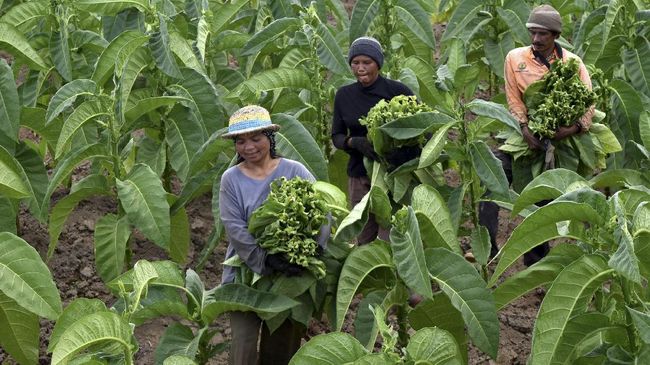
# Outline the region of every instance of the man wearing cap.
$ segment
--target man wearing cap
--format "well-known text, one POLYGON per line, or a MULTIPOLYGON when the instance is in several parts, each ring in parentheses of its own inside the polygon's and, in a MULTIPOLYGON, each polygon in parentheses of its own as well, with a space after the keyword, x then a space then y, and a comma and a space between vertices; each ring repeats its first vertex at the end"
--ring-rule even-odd
MULTIPOLYGON (((549 5, 542 5, 533 9, 526 24, 531 38, 531 45, 514 49, 507 54, 504 65, 505 83, 505 91, 510 112, 519 122, 523 137, 531 150, 541 150, 545 148, 542 143, 528 128, 528 112, 523 99, 524 93, 528 86, 542 78, 549 70, 552 64, 558 60, 566 61, 570 58, 575 58, 579 65, 579 77, 588 88, 592 88, 591 80, 584 64, 578 56, 564 49, 556 42, 562 31, 562 19, 558 11, 549 5)), ((498 207, 495 203, 485 202, 480 205, 480 222, 488 228, 494 250, 496 246, 496 238, 498 223, 498 207)), ((591 125, 594 109, 592 105, 584 115, 572 125, 559 127, 553 139, 558 140, 566 138, 576 134, 588 131, 591 125)), ((524 264, 530 266, 545 256, 549 249, 547 242, 524 254, 524 264)), ((512 165, 511 156, 502 153, 498 154, 509 181, 512 182, 512 165)))
MULTIPOLYGON (((371 183, 363 162, 364 157, 374 160, 379 159, 367 137, 367 128, 359 123, 359 119, 366 116, 370 109, 381 100, 389 100, 398 95, 413 95, 412 91, 405 85, 400 82, 384 78, 380 73, 384 58, 382 47, 378 41, 371 37, 359 37, 351 44, 348 54, 348 61, 357 82, 342 87, 337 91, 334 102, 332 138, 335 147, 343 150, 350 155, 347 167, 348 181, 348 193, 353 206, 360 202, 364 195, 369 191, 371 183)), ((381 239, 388 240, 388 230, 379 227, 373 216, 370 216, 368 222, 357 239, 358 243, 362 244, 370 242, 377 238, 378 232, 381 239)), ((398 165, 400 159, 408 160, 408 156, 394 156, 398 165)))

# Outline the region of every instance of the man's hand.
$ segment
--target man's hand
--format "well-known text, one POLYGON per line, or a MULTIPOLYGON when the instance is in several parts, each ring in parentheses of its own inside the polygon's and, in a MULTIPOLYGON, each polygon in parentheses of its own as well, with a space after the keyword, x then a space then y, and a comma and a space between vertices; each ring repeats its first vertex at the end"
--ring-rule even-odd
POLYGON ((374 161, 378 161, 379 157, 374 150, 372 145, 369 140, 365 137, 350 137, 348 140, 348 146, 355 149, 360 152, 366 157, 374 161))
POLYGON ((553 139, 558 140, 560 140, 571 136, 579 133, 581 130, 580 126, 577 123, 570 126, 562 126, 556 131, 554 136, 553 139))
POLYGON ((540 150, 544 149, 544 147, 540 140, 529 130, 528 126, 524 124, 521 127, 522 134, 524 139, 528 145, 531 150, 540 150))

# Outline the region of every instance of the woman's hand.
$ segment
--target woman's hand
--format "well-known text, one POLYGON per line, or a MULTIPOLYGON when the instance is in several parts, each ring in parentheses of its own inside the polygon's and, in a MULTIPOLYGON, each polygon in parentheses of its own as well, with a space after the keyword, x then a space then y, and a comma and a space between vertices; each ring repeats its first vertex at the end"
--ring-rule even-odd
POLYGON ((288 277, 301 275, 304 269, 302 266, 295 264, 291 263, 286 259, 285 255, 281 253, 267 255, 265 263, 269 267, 275 272, 281 273, 288 277))

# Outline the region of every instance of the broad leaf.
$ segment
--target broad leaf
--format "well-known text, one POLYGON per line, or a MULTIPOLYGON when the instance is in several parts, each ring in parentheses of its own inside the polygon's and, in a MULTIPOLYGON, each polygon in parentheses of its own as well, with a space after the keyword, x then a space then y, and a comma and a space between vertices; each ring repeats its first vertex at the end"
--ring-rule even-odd
POLYGON ((438 129, 431 139, 428 140, 426 144, 422 150, 419 162, 418 168, 421 169, 429 166, 435 162, 439 157, 444 148, 447 141, 448 135, 448 130, 456 124, 456 122, 450 122, 438 129))
POLYGON ((48 68, 46 64, 36 51, 30 46, 30 43, 24 35, 12 25, 6 23, 0 22, 0 45, 9 50, 11 54, 24 60, 33 68, 40 70, 45 70, 48 68))
POLYGON ((435 248, 424 251, 431 278, 436 280, 442 290, 449 298, 453 306, 460 311, 473 343, 480 349, 488 354, 493 358, 496 358, 499 342, 499 322, 496 312, 494 297, 474 267, 460 255, 442 248, 435 248))
POLYGON ((262 291, 257 290, 240 284, 225 284, 207 292, 205 304, 201 312, 203 322, 207 324, 211 323, 219 317, 223 313, 231 311, 253 311, 261 316, 280 313, 297 305, 299 303, 284 296, 277 295, 262 291))
POLYGON ((0 232, 0 289, 5 295, 19 303, 24 308, 42 317, 55 320, 62 311, 62 307, 59 293, 48 267, 44 264, 37 251, 30 245, 22 239, 8 232, 0 232))
POLYGON ((613 270, 608 268, 603 257, 596 255, 587 255, 569 265, 559 274, 546 294, 540 308, 534 328, 530 362, 538 364, 550 364, 551 360, 560 349, 561 339, 567 329, 572 317, 584 313, 596 288, 611 276, 613 270))
POLYGON ((492 118, 500 122, 507 127, 519 134, 522 134, 518 122, 503 105, 480 99, 476 99, 465 105, 469 110, 478 115, 492 118))
POLYGON ((119 76, 119 81, 117 85, 116 93, 117 99, 115 103, 115 113, 117 124, 114 128, 118 131, 125 122, 124 114, 132 88, 139 74, 148 66, 150 59, 149 50, 145 47, 141 47, 129 54, 124 60, 123 66, 118 69, 116 65, 116 72, 119 76))
POLYGON ((257 73, 234 90, 228 96, 228 98, 240 98, 243 100, 254 100, 261 92, 279 89, 288 88, 309 89, 311 86, 311 81, 306 73, 299 69, 277 68, 257 73))
POLYGON ((499 15, 500 19, 504 21, 507 25, 516 41, 521 44, 526 45, 530 44, 530 39, 528 35, 528 30, 522 20, 512 9, 508 9, 500 7, 496 7, 497 14, 499 15))
POLYGON ((149 8, 149 3, 145 0, 76 0, 72 5, 83 11, 98 13, 102 15, 115 15, 124 10, 129 8, 134 7, 143 12, 149 8))
POLYGON ((183 76, 181 74, 170 47, 170 37, 167 26, 167 23, 163 15, 159 14, 158 16, 159 24, 159 28, 156 32, 152 33, 149 44, 152 54, 158 68, 170 77, 179 79, 183 76))
POLYGON ((515 47, 515 46, 512 34, 509 30, 500 34, 496 41, 491 38, 487 38, 484 42, 486 59, 487 57, 489 66, 493 73, 501 78, 504 78, 504 68, 505 60, 507 53, 515 47))
POLYGON ((438 112, 423 112, 407 117, 400 118, 382 125, 379 129, 384 133, 393 138, 399 140, 408 139, 420 136, 426 132, 442 127, 449 123, 455 122, 454 119, 446 114, 438 112))
POLYGON ((361 344, 365 344, 365 348, 369 349, 373 349, 375 344, 378 330, 373 311, 370 309, 380 306, 387 294, 386 291, 379 290, 377 291, 373 291, 364 296, 359 303, 354 322, 354 336, 361 344))
POLYGON ((349 71, 349 66, 345 57, 334 36, 328 27, 321 23, 319 23, 316 29, 315 35, 318 36, 317 48, 317 52, 320 62, 329 70, 336 74, 345 74, 349 71))
POLYGON ((189 110, 180 106, 176 106, 169 114, 165 122, 165 138, 168 146, 169 154, 169 162, 176 172, 181 181, 185 182, 188 177, 190 166, 190 162, 204 142, 204 134, 201 124, 197 121, 189 110))
POLYGON ((28 33, 36 24, 42 18, 50 14, 50 3, 47 1, 42 0, 38 1, 31 1, 23 3, 15 4, 9 8, 0 20, 15 27, 24 34, 28 33))
POLYGON ((191 328, 188 327, 179 323, 173 323, 165 329, 165 331, 161 337, 154 353, 155 364, 162 365, 167 358, 173 355, 184 355, 191 359, 195 358, 195 356, 198 350, 198 337, 196 338, 191 328))
POLYGON ((179 84, 183 90, 177 94, 191 100, 188 106, 198 115, 200 115, 204 130, 209 134, 211 134, 225 126, 227 118, 221 106, 215 101, 219 99, 219 95, 213 82, 205 75, 200 73, 193 69, 183 68, 181 72, 183 76, 182 80, 179 84))
MULTIPOLYGON (((179 268, 178 264, 171 261, 156 261, 152 262, 149 262, 156 274, 155 278, 151 284, 156 285, 179 287, 184 287, 185 282, 179 268)), ((107 284, 108 287, 113 290, 119 290, 121 285, 128 291, 133 291, 134 272, 133 268, 107 284)))
POLYGON ((25 309, 15 300, 7 296, 0 290, 0 347, 5 351, 20 364, 34 364, 38 363, 39 353, 39 321, 38 316, 25 309))
POLYGON ((622 336, 618 338, 625 338, 627 335, 622 327, 614 327, 610 324, 610 320, 606 315, 595 312, 589 312, 577 315, 571 318, 561 338, 556 352, 551 362, 553 364, 574 364, 575 359, 580 355, 580 351, 584 341, 588 341, 592 338, 599 336, 610 338, 613 336, 622 336))
POLYGON ((100 299, 77 298, 67 305, 61 314, 57 319, 49 339, 48 352, 52 352, 64 332, 79 319, 87 315, 103 311, 108 311, 105 304, 100 299))
MULTIPOLYGON (((339 241, 350 241, 360 233, 368 221, 371 192, 368 192, 361 200, 360 202, 355 205, 347 216, 340 223, 334 237, 334 240, 339 241)), ((379 189, 379 188, 373 186, 371 190, 374 188, 379 189)))
POLYGON ((93 80, 85 79, 77 79, 67 83, 57 90, 48 105, 45 120, 46 125, 50 123, 55 118, 69 107, 73 105, 78 96, 93 95, 96 93, 97 85, 93 80))
POLYGON ((493 292, 495 299, 497 310, 501 310, 507 305, 528 292, 536 288, 553 282, 561 270, 584 254, 581 248, 574 245, 562 244, 552 248, 549 254, 532 266, 509 277, 495 288, 493 292))
POLYGON ((617 251, 609 258, 608 265, 616 270, 620 275, 633 282, 640 284, 642 279, 640 273, 638 260, 634 252, 634 246, 633 239, 628 229, 627 220, 626 215, 618 194, 613 197, 613 202, 616 220, 616 225, 614 229, 614 237, 618 246, 617 251))
POLYGON ((42 222, 46 220, 47 212, 40 210, 48 185, 48 176, 44 162, 40 154, 22 141, 17 147, 15 153, 15 159, 19 164, 21 177, 25 184, 29 192, 29 196, 27 202, 29 208, 33 215, 42 222))
POLYGON ((650 343, 650 317, 647 313, 638 311, 632 308, 626 307, 631 316, 634 323, 634 325, 639 333, 641 340, 646 344, 650 343))
POLYGON ((166 193, 158 176, 146 165, 138 164, 133 169, 129 175, 125 180, 117 180, 117 190, 120 201, 129 218, 129 222, 137 228, 146 236, 161 247, 166 249, 169 247, 170 235, 170 222, 169 205, 166 199, 166 193))
POLYGON ((227 25, 236 15, 243 6, 249 4, 249 0, 235 0, 228 3, 210 3, 212 11, 214 15, 211 22, 210 21, 212 34, 217 34, 221 33, 223 27, 227 25))
POLYGON ((332 365, 351 364, 368 353, 358 340, 346 333, 338 332, 322 334, 315 337, 310 340, 298 350, 289 363, 289 365, 332 365))
POLYGON ((108 282, 122 273, 125 265, 125 256, 127 243, 131 234, 131 229, 126 217, 119 217, 113 214, 106 214, 97 221, 95 225, 94 239, 95 249, 95 261, 98 274, 104 282, 108 282))
POLYGON ((624 49, 622 53, 622 57, 626 72, 628 73, 630 81, 636 90, 647 95, 650 95, 650 66, 647 61, 650 56, 650 44, 646 41, 639 40, 635 44, 635 48, 629 49, 624 49))
POLYGON ((100 99, 92 99, 85 102, 75 109, 65 121, 60 134, 56 145, 55 158, 59 159, 65 151, 76 133, 83 128, 85 124, 97 118, 104 117, 109 117, 112 113, 104 101, 100 99))
POLYGON ((67 363, 77 354, 89 347, 98 343, 105 344, 117 344, 122 350, 125 357, 130 358, 132 355, 132 341, 133 333, 129 324, 116 313, 105 311, 90 314, 80 318, 73 324, 67 328, 54 348, 52 356, 52 364, 56 365, 67 363))
POLYGON ((123 32, 113 40, 111 42, 104 50, 97 61, 96 66, 93 72, 92 79, 97 85, 102 85, 110 78, 116 67, 116 61, 122 52, 131 52, 136 48, 141 46, 147 41, 148 37, 138 31, 128 30, 123 32))
POLYGON ((282 36, 286 33, 295 31, 299 28, 302 22, 299 18, 281 18, 276 20, 275 20, 253 35, 243 47, 241 55, 244 56, 248 56, 259 53, 266 45, 274 41, 282 36))
POLYGON ((532 204, 545 200, 552 200, 570 191, 585 187, 589 187, 589 183, 581 176, 574 171, 558 168, 559 169, 548 170, 533 179, 522 191, 520 195, 515 202, 512 211, 513 216, 517 215, 520 211, 532 204))
POLYGON ((476 19, 476 14, 484 7, 484 2, 479 0, 461 0, 458 4, 447 24, 448 24, 443 35, 442 40, 444 42, 450 40, 461 32, 465 31, 468 24, 476 19))
POLYGON ((395 8, 399 19, 419 38, 433 50, 435 49, 435 39, 429 16, 417 0, 397 0, 395 8))
POLYGON ((131 321, 137 326, 157 318, 170 317, 174 317, 192 320, 192 317, 189 315, 185 298, 181 298, 180 292, 177 287, 157 286, 160 277, 151 282, 147 290, 146 297, 141 300, 142 307, 135 312, 131 317, 131 321))
POLYGON ((205 74, 206 72, 204 64, 197 56, 190 42, 190 40, 186 39, 176 31, 171 31, 169 34, 169 43, 172 53, 179 58, 183 65, 198 72, 205 74))
POLYGON ((177 96, 160 96, 158 97, 152 97, 139 100, 130 108, 125 112, 125 117, 127 122, 131 122, 136 120, 147 113, 161 107, 172 106, 177 103, 183 101, 188 101, 185 98, 177 96))
POLYGON ((336 329, 340 330, 345 319, 345 315, 353 298, 364 279, 374 270, 378 268, 385 268, 392 269, 394 266, 390 250, 386 243, 379 241, 373 243, 356 247, 347 257, 340 274, 338 284, 336 298, 336 329))
POLYGON ((73 68, 70 50, 70 46, 67 26, 66 21, 61 20, 59 23, 58 31, 52 32, 50 36, 50 45, 49 43, 50 56, 55 67, 58 72, 65 81, 72 81, 73 77, 72 72, 73 72, 72 67, 73 68))
POLYGON ((427 298, 431 298, 432 294, 431 285, 424 257, 424 250, 414 209, 409 206, 406 211, 406 216, 400 219, 399 211, 396 218, 390 233, 391 249, 393 253, 393 261, 400 277, 410 289, 427 298))
POLYGON ((618 126, 626 140, 640 141, 639 124, 639 117, 642 110, 644 109, 639 95, 632 85, 620 79, 614 79, 609 84, 613 99, 612 106, 613 118, 611 118, 618 126))
POLYGON ((502 166, 501 162, 491 151, 485 142, 481 141, 471 142, 469 146, 473 166, 476 170, 476 172, 492 196, 505 199, 506 201, 510 200, 509 184, 502 166))
POLYGON ((547 205, 538 209, 525 218, 519 226, 517 226, 506 243, 501 249, 500 253, 501 257, 489 282, 490 286, 495 284, 499 276, 521 256, 533 248, 551 239, 559 237, 570 237, 559 232, 556 223, 565 221, 588 222, 595 225, 603 224, 604 219, 602 215, 591 206, 585 203, 579 203, 567 201, 555 201, 547 205))
POLYGON ((273 123, 280 125, 281 129, 276 136, 277 146, 278 153, 284 157, 298 161, 304 164, 317 179, 321 181, 329 181, 327 164, 319 146, 306 128, 295 118, 287 114, 273 114, 272 119, 273 123))
POLYGON ((360 0, 355 3, 350 19, 349 36, 350 43, 359 37, 364 36, 367 32, 370 25, 377 15, 379 11, 381 1, 377 0, 360 0))
POLYGON ((424 328, 419 330, 411 337, 407 346, 406 351, 410 359, 416 361, 416 363, 423 362, 434 365, 458 365, 465 364, 458 346, 452 335, 443 329, 435 328, 424 328))
MULTIPOLYGON (((172 213, 170 223, 171 231, 169 253, 170 258, 176 262, 182 264, 187 260, 190 246, 191 238, 190 225, 188 215, 185 208, 179 208, 173 215, 172 213)), ((170 206, 174 204, 176 198, 172 194, 168 195, 168 199, 170 206)))
MULTIPOLYGON (((11 69, 3 59, 0 63, 0 133, 3 133, 13 141, 18 141, 18 134, 20 115, 20 106, 19 99, 16 87, 16 82, 11 69)), ((3 25, 0 22, 0 27, 3 25)))

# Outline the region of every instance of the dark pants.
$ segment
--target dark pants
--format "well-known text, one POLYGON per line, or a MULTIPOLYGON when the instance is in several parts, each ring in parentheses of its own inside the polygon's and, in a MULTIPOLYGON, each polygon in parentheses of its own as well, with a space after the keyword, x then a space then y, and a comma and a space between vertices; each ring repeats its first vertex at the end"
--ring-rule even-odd
MULTIPOLYGON (((388 241, 389 239, 389 230, 378 225, 373 214, 369 214, 368 221, 357 238, 357 244, 364 244, 374 241, 378 237, 383 240, 388 241)), ((359 203, 365 195, 369 192, 371 185, 370 179, 366 176, 362 177, 349 177, 348 182, 348 191, 352 207, 359 203)))
MULTIPOLYGON (((493 257, 498 251, 497 242, 499 207, 496 203, 490 202, 480 202, 479 207, 479 223, 487 228, 490 237, 491 245, 491 253, 493 257)), ((537 262, 547 255, 549 251, 549 244, 545 242, 529 251, 524 254, 524 265, 530 266, 537 262)), ((512 170, 512 157, 508 154, 499 151, 493 152, 500 161, 509 183, 512 184, 513 179, 512 170)), ((548 204, 549 200, 537 203, 542 206, 548 204)))
POLYGON ((229 363, 233 365, 287 365, 292 357, 300 347, 306 329, 300 324, 287 320, 271 334, 260 318, 253 312, 231 312, 230 317, 232 338, 229 363), (258 349, 258 339, 259 341, 259 352, 258 349))

